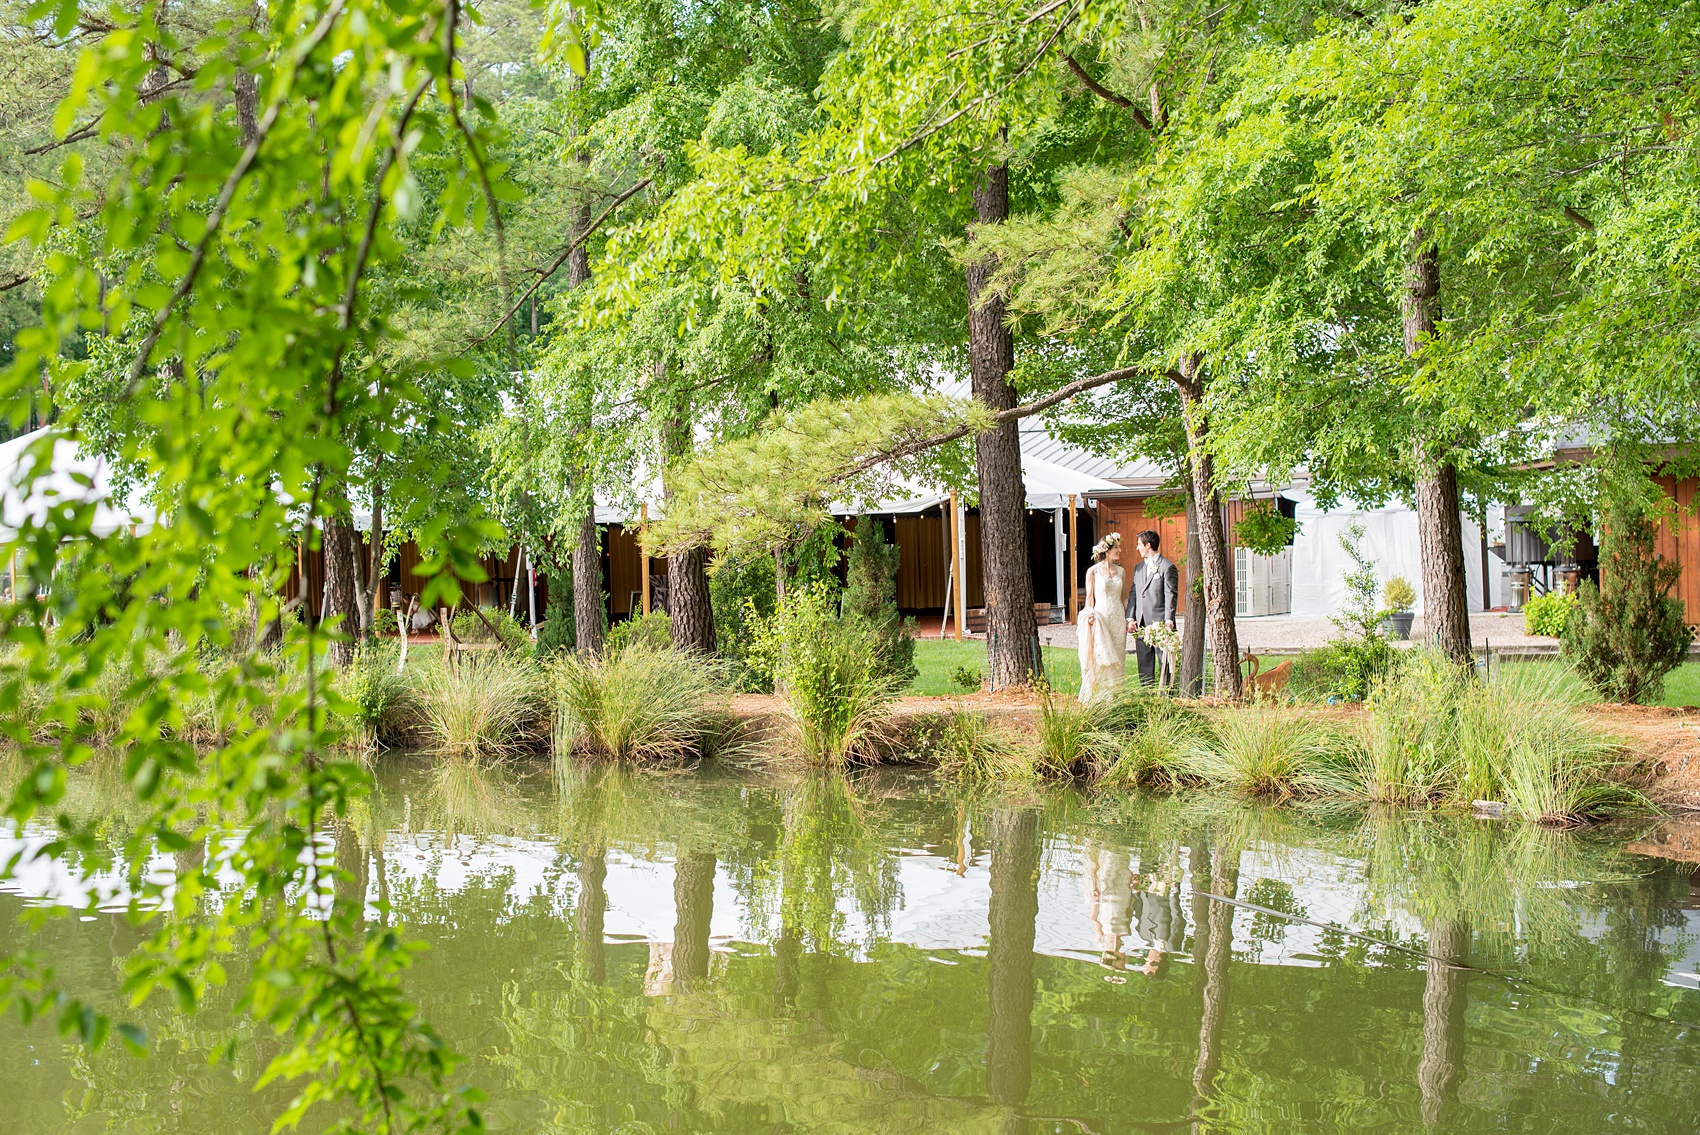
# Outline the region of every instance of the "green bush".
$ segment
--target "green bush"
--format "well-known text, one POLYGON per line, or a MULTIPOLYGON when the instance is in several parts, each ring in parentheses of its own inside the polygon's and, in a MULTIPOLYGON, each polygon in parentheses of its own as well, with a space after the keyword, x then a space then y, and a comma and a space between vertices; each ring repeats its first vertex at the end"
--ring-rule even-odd
POLYGON ((772 617, 776 606, 776 578, 774 561, 769 555, 743 561, 726 560, 711 570, 710 593, 717 639, 717 652, 729 665, 733 689, 751 692, 771 692, 771 686, 766 684, 758 669, 751 664, 749 656, 752 622, 772 617))
POLYGON ((896 599, 896 580, 901 552, 896 545, 887 543, 877 521, 870 517, 861 517, 850 551, 846 585, 842 597, 841 610, 844 618, 862 621, 868 626, 876 643, 876 654, 881 671, 902 687, 913 681, 918 673, 914 660, 915 642, 910 626, 900 615, 896 599))
POLYGON ((805 758, 817 764, 839 765, 874 746, 901 687, 882 664, 877 635, 864 620, 839 618, 837 597, 829 586, 818 584, 805 590, 789 592, 773 618, 754 623, 751 660, 785 699, 805 758))
POLYGON ((1395 672, 1401 660, 1401 653, 1381 634, 1368 634, 1360 637, 1337 639, 1318 649, 1307 651, 1295 661, 1288 688, 1294 698, 1304 700, 1364 701, 1378 682, 1395 672))
POLYGON ((410 688, 405 677, 397 668, 398 649, 370 642, 359 646, 351 663, 336 673, 333 688, 346 704, 340 708, 354 727, 360 747, 368 750, 397 737, 410 704, 410 688))
POLYGON ((1586 581, 1579 588, 1577 609, 1566 622, 1562 650, 1581 677, 1603 697, 1615 702, 1634 703, 1659 700, 1665 675, 1682 663, 1693 634, 1684 621, 1683 603, 1669 594, 1681 571, 1678 562, 1661 560, 1655 548, 1656 527, 1644 503, 1621 492, 1608 506, 1601 552, 1601 585, 1586 581))
POLYGON ((505 610, 492 607, 482 609, 483 619, 472 609, 462 609, 455 614, 451 621, 451 629, 456 641, 471 643, 489 643, 496 640, 485 620, 494 626, 503 646, 511 652, 527 655, 533 652, 533 645, 528 628, 505 610))
POLYGON ((609 655, 616 655, 634 646, 655 650, 669 650, 672 646, 670 616, 664 611, 656 610, 647 615, 634 614, 631 618, 613 624, 608 631, 606 648, 609 655))
POLYGON ((543 621, 539 624, 534 655, 541 660, 566 652, 576 649, 576 625, 574 607, 573 581, 570 570, 550 571, 546 575, 546 603, 543 621))
POLYGON ((1559 638, 1563 636, 1570 617, 1579 608, 1579 602, 1575 594, 1549 593, 1530 598, 1524 608, 1525 629, 1527 634, 1559 638))
POLYGON ((720 717, 718 703, 725 688, 725 669, 718 661, 639 642, 600 658, 562 657, 550 663, 547 673, 554 718, 554 752, 558 759, 578 750, 623 759, 665 760, 703 754, 706 738, 713 744, 720 717))
POLYGON ((951 671, 951 680, 954 685, 964 692, 977 692, 981 690, 984 684, 984 673, 978 668, 963 665, 959 665, 951 671))
POLYGON ((1403 578, 1395 576, 1387 580, 1383 588, 1383 599, 1389 609, 1394 612, 1406 612, 1411 610, 1416 600, 1416 593, 1410 582, 1403 578))

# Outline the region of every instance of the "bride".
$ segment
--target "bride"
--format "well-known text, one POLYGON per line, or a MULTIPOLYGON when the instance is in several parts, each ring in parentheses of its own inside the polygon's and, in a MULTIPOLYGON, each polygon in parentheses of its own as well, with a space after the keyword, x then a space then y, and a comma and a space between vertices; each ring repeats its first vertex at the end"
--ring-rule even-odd
POLYGON ((1087 571, 1085 601, 1077 622, 1077 636, 1081 675, 1080 702, 1084 704, 1113 693, 1124 681, 1126 665, 1126 573, 1122 567, 1123 541, 1121 534, 1113 532, 1092 549, 1096 563, 1087 571))

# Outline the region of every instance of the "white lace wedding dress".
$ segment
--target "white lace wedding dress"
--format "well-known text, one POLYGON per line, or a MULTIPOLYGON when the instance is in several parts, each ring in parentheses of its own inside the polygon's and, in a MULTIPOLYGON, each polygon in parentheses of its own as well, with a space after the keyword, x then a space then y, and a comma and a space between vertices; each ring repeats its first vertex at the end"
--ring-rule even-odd
POLYGON ((1125 606, 1126 570, 1099 562, 1087 571, 1087 601, 1077 620, 1077 637, 1081 675, 1080 702, 1085 704, 1110 695, 1124 682, 1126 669, 1127 645, 1125 606))

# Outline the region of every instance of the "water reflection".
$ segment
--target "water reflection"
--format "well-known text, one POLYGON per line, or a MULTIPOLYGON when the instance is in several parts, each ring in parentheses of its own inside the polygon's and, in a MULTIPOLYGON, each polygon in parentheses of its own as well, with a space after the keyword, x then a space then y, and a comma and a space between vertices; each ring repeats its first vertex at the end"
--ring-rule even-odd
MULTIPOLYGON (((489 1097, 491 1126, 506 1131, 905 1132, 1527 1129, 1686 1131, 1700 1079, 1700 1033, 1655 1018, 1700 1021, 1700 920, 1685 867, 1623 853, 1621 836, 1578 837, 1515 826, 1388 814, 1307 816, 1184 799, 968 796, 909 774, 838 778, 714 774, 654 776, 607 764, 565 772, 396 764, 382 770, 379 790, 325 840, 344 878, 327 900, 402 922, 431 945, 410 975, 414 992, 489 1097)), ((160 1044, 149 1062, 67 1048, 48 1030, 0 1024, 0 1052, 20 1100, 12 1130, 258 1130, 281 1093, 250 1091, 275 1043, 214 994, 209 1014, 184 1022, 161 1001, 139 1011, 160 1044)), ((30 868, 4 900, 9 913, 74 893, 100 895, 93 912, 49 923, 45 945, 78 984, 116 990, 122 957, 140 935, 118 913, 123 880, 101 880, 98 855, 81 877, 30 868)), ((217 855, 194 849, 158 859, 160 879, 216 870, 217 855)), ((88 815, 115 806, 98 766, 71 797, 88 815)), ((129 838, 121 811, 112 811, 106 838, 129 838)), ((0 918, 8 948, 22 932, 0 918)))

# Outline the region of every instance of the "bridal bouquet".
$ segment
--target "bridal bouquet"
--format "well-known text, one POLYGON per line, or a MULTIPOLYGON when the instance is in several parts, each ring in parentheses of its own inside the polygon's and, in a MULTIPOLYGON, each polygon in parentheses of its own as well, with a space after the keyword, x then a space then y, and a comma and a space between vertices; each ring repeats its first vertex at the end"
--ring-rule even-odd
POLYGON ((1138 637, 1147 644, 1171 655, 1179 652, 1181 644, 1178 632, 1166 623, 1160 622, 1139 628, 1138 637))

